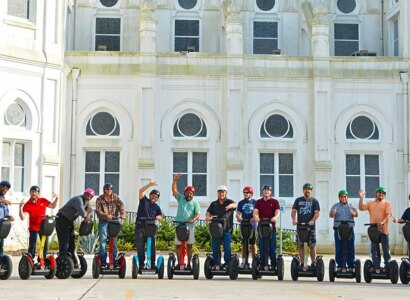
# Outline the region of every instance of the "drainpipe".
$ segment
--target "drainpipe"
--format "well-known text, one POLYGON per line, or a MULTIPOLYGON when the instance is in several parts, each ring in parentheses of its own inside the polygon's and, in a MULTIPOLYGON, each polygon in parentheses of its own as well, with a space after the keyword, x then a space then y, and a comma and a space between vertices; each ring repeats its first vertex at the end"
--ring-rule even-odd
POLYGON ((380 1, 381 5, 381 14, 380 18, 381 24, 381 56, 384 56, 385 54, 384 37, 384 14, 385 16, 384 7, 384 0, 382 0, 380 1))
POLYGON ((75 186, 76 178, 75 174, 76 150, 76 128, 77 106, 77 84, 81 71, 78 67, 72 67, 72 96, 71 119, 71 133, 70 142, 71 146, 70 151, 70 186, 69 190, 71 195, 74 194, 73 186, 75 186))

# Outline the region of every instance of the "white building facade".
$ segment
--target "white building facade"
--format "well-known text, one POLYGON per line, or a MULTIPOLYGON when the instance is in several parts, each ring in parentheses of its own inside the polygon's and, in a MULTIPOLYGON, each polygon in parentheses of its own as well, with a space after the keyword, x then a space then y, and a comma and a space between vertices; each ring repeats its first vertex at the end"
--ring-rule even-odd
MULTIPOLYGON (((365 189, 370 200, 379 184, 387 188, 395 216, 399 216, 408 205, 407 197, 410 190, 409 137, 410 109, 408 91, 410 36, 410 4, 406 1, 333 0, 329 1, 277 0, 264 1, 252 0, 232 1, 210 0, 75 0, 55 1, 59 26, 44 35, 58 36, 60 64, 53 64, 57 80, 52 107, 44 102, 50 94, 48 72, 44 71, 42 84, 29 80, 25 92, 33 99, 37 90, 44 99, 31 107, 22 105, 24 111, 38 111, 38 125, 28 121, 18 128, 6 124, 7 104, 22 98, 21 94, 0 99, 5 117, 2 131, 4 166, 5 144, 22 132, 25 137, 33 136, 30 150, 25 149, 32 159, 25 164, 28 176, 22 189, 24 194, 34 180, 47 187, 47 176, 55 175, 55 185, 64 200, 90 186, 101 192, 103 183, 111 182, 125 202, 127 211, 137 211, 137 189, 150 180, 156 180, 161 193, 160 205, 166 215, 176 215, 176 203, 171 194, 172 173, 181 172, 180 190, 187 184, 195 186, 203 215, 210 202, 216 199, 216 187, 221 184, 228 185, 228 197, 240 201, 244 185, 252 185, 258 198, 263 185, 272 184, 274 195, 285 207, 281 226, 291 229, 290 212, 294 199, 302 194, 302 187, 305 182, 314 184, 314 195, 320 200, 322 212, 317 224, 319 245, 332 245, 332 222, 328 217, 328 209, 337 200, 337 191, 346 187, 350 193, 350 201, 357 204, 359 187, 365 189), (51 123, 44 123, 48 114, 42 106, 57 112, 51 123), (55 149, 49 143, 51 127, 55 129, 55 149)), ((367 213, 361 212, 356 225, 357 244, 367 245, 366 229, 367 213)), ((404 242, 400 227, 391 224, 391 242, 395 251, 402 251, 404 242)), ((3 68, 4 76, 33 76, 28 63, 16 69, 3 68)), ((26 1, 42 11, 54 1, 26 1)), ((14 30, 5 46, 10 48, 20 34, 14 30)), ((1 87, 2 95, 12 88, 11 84, 1 87)), ((28 61, 17 54, 13 60, 28 61)), ((49 50, 46 38, 40 45, 49 50)), ((23 84, 23 80, 13 80, 15 84, 23 84)))

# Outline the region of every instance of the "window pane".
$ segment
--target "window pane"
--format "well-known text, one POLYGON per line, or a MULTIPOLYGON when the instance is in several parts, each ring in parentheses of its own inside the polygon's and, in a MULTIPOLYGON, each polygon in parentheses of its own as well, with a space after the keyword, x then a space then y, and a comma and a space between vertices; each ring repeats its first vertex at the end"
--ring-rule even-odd
POLYGON ((7 109, 5 115, 5 122, 7 125, 24 127, 26 124, 26 116, 23 107, 21 106, 17 103, 12 103, 7 109))
POLYGON ((120 152, 106 152, 105 155, 105 172, 119 172, 120 160, 120 152))
POLYGON ((193 36, 198 37, 199 35, 199 21, 197 20, 175 20, 175 36, 193 36))
POLYGON ((8 167, 2 167, 1 174, 1 179, 4 180, 10 180, 10 168, 8 167))
POLYGON ((175 40, 175 51, 185 51, 198 52, 199 50, 199 38, 188 38, 176 37, 175 40), (195 47, 195 51, 191 50, 190 51, 191 47, 195 47), (190 49, 187 48, 190 47, 190 49))
POLYGON ((360 177, 358 176, 347 176, 346 179, 346 188, 348 192, 349 192, 351 196, 349 197, 353 198, 357 198, 359 196, 356 196, 360 188, 360 177))
POLYGON ((181 174, 181 175, 177 183, 177 188, 180 193, 183 193, 184 190, 187 185, 188 185, 187 176, 186 174, 181 174))
POLYGON ((370 177, 366 176, 365 179, 365 187, 367 194, 368 192, 369 197, 373 197, 375 194, 376 189, 380 186, 380 184, 379 177, 370 177))
POLYGON ((15 143, 14 160, 14 166, 18 166, 23 167, 24 165, 24 144, 15 143))
POLYGON ((358 32, 358 24, 334 24, 334 38, 338 40, 357 40, 359 39, 358 32))
POLYGON ((111 7, 115 5, 116 3, 117 5, 118 0, 100 0, 101 4, 105 6, 106 7, 111 7))
POLYGON ((11 162, 10 161, 10 143, 4 142, 3 142, 2 153, 2 166, 10 166, 11 162))
POLYGON ((8 0, 7 7, 7 11, 8 15, 10 15, 22 18, 29 19, 29 0, 8 0))
POLYGON ((84 188, 92 188, 98 195, 100 190, 99 183, 100 175, 98 174, 85 174, 85 184, 84 188))
POLYGON ((275 0, 256 0, 257 7, 261 10, 264 11, 268 11, 272 10, 275 5, 275 0))
POLYGON ((194 153, 193 154, 193 163, 192 167, 193 173, 206 173, 207 171, 207 153, 202 153, 196 152, 194 153))
POLYGON ((253 49, 253 53, 256 54, 273 54, 273 49, 277 49, 278 47, 278 43, 277 39, 254 39, 253 49))
POLYGON ((360 175, 360 156, 358 155, 346 155, 346 175, 360 175))
POLYGON ((179 5, 183 8, 187 10, 190 9, 194 8, 197 3, 197 0, 178 0, 179 5))
POLYGON ((277 38, 278 36, 278 23, 276 22, 254 22, 254 30, 253 34, 254 38, 258 37, 273 38, 277 38))
POLYGON ((96 38, 96 46, 95 50, 98 51, 102 50, 107 51, 119 51, 120 49, 120 38, 119 36, 97 35, 96 38), (102 45, 104 48, 103 50, 101 47, 102 45))
POLYGON ((365 155, 365 175, 379 175, 379 156, 377 155, 365 155))
POLYGON ((96 21, 96 34, 120 34, 120 30, 121 20, 120 18, 97 18, 96 21))
POLYGON ((279 174, 293 174, 293 154, 279 154, 279 174))
POLYGON ((100 172, 100 152, 96 152, 88 151, 86 153, 85 172, 100 172))
POLYGON ((354 0, 338 0, 337 2, 337 6, 340 11, 347 14, 353 12, 356 7, 356 1, 354 0))
POLYGON ((274 174, 274 154, 267 153, 263 153, 261 154, 260 155, 260 173, 263 174, 274 174))
POLYGON ((196 191, 196 196, 206 196, 207 184, 207 176, 205 175, 193 175, 192 178, 192 185, 195 187, 196 191))
POLYGON ((274 176, 272 175, 261 175, 260 178, 260 194, 258 195, 263 195, 262 190, 264 185, 270 185, 272 188, 272 193, 273 195, 275 191, 274 184, 274 176))
POLYGON ((117 194, 119 194, 119 174, 105 174, 105 177, 104 182, 107 183, 111 183, 113 186, 113 192, 117 194))
POLYGON ((279 196, 282 197, 293 197, 293 176, 286 176, 282 175, 280 176, 279 177, 279 196))
POLYGON ((182 116, 182 117, 178 119, 177 124, 178 131, 183 135, 188 136, 196 136, 201 132, 202 128, 204 125, 202 119, 200 118, 196 115, 192 113, 189 113, 182 116))
POLYGON ((187 173, 188 169, 188 153, 186 152, 174 152, 173 155, 173 172, 176 173, 187 173))
POLYGON ((23 191, 24 179, 24 168, 16 167, 14 167, 14 178, 12 186, 14 191, 22 192, 23 191))
POLYGON ((348 56, 352 54, 354 52, 359 50, 359 45, 358 41, 336 41, 335 44, 335 56, 348 56))

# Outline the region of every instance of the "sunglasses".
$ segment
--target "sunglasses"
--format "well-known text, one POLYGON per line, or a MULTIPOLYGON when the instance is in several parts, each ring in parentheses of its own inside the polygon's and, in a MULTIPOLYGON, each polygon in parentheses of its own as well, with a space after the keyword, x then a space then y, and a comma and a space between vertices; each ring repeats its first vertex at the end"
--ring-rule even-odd
POLYGON ((250 194, 250 192, 248 191, 244 191, 243 194, 250 194))
POLYGON ((105 188, 105 190, 112 190, 112 188, 105 188))

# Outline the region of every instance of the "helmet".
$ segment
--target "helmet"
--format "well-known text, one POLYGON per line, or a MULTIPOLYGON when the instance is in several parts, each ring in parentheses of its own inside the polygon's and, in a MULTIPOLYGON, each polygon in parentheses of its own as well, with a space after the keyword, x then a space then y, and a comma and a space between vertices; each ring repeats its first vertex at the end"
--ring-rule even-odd
POLYGON ((385 188, 385 187, 380 186, 380 188, 379 186, 376 190, 376 194, 378 192, 386 194, 387 192, 385 188))
POLYGON ((150 196, 153 194, 157 195, 158 199, 160 196, 160 191, 156 189, 154 189, 149 193, 149 197, 150 196))
POLYGON ((9 190, 11 187, 11 185, 9 181, 5 180, 4 180, 0 182, 0 186, 4 186, 8 188, 9 190))
POLYGON ((272 191, 272 187, 270 185, 267 185, 263 186, 263 187, 262 191, 267 189, 268 190, 272 191))
POLYGON ((103 187, 103 190, 109 189, 113 189, 113 185, 110 183, 105 183, 103 187))
POLYGON ((243 192, 247 191, 251 193, 253 196, 254 192, 254 191, 252 187, 250 186, 246 186, 243 188, 243 192))
POLYGON ((303 185, 303 189, 308 189, 313 190, 313 185, 310 183, 306 183, 303 185))
POLYGON ((217 191, 223 191, 227 192, 228 191, 226 186, 225 185, 221 185, 217 187, 217 191))
POLYGON ((30 191, 31 193, 31 191, 35 191, 40 192, 40 187, 36 185, 32 185, 34 186, 31 186, 30 191))
POLYGON ((195 193, 195 188, 192 186, 186 186, 184 190, 184 194, 186 191, 191 191, 194 195, 195 193))
POLYGON ((345 189, 343 189, 338 192, 338 196, 344 195, 348 196, 349 194, 347 190, 345 189))
POLYGON ((87 194, 86 193, 92 196, 93 198, 95 195, 95 193, 93 189, 91 188, 86 188, 83 193, 83 194, 87 194))

